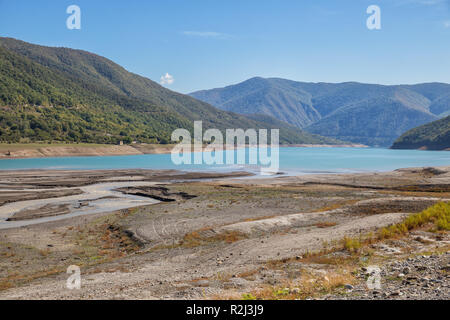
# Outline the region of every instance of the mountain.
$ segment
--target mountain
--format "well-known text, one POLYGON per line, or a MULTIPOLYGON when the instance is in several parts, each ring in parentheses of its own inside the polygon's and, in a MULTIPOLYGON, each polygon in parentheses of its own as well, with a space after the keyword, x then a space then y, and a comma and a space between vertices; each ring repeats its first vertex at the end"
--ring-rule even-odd
POLYGON ((306 144, 318 144, 337 145, 348 144, 347 142, 329 137, 325 137, 320 135, 308 133, 308 132, 301 130, 283 121, 274 118, 267 115, 259 114, 251 114, 246 117, 265 124, 268 126, 275 128, 283 128, 286 132, 286 133, 294 135, 296 141, 307 141, 306 144))
POLYGON ((334 136, 340 139, 346 139, 350 141, 357 141, 365 144, 379 146, 390 146, 394 140, 406 131, 412 128, 437 119, 438 117, 430 113, 427 109, 427 102, 422 97, 415 93, 402 88, 391 88, 384 90, 382 94, 377 94, 378 98, 372 95, 381 88, 375 88, 375 90, 367 94, 368 98, 364 100, 352 100, 346 104, 325 115, 321 120, 306 129, 310 132, 330 136, 334 136))
MULTIPOLYGON (((85 51, 64 48, 44 47, 9 38, 0 38, 0 141, 16 142, 51 140, 74 142, 116 143, 120 141, 130 142, 134 140, 150 143, 169 143, 172 131, 177 128, 192 129, 194 120, 202 120, 204 129, 249 128, 279 128, 269 122, 251 119, 235 113, 223 111, 189 96, 173 92, 146 78, 129 72, 120 66, 105 58, 85 51)), ((280 130, 280 143, 334 143, 335 140, 313 135, 300 130, 296 127, 283 124, 280 130)))
POLYGON ((312 107, 310 94, 296 87, 294 82, 278 79, 273 79, 253 78, 238 85, 230 86, 220 89, 215 89, 195 92, 191 94, 195 98, 209 103, 221 109, 243 114, 264 114, 289 123, 301 128, 320 119, 320 114, 312 107))
POLYGON ((337 83, 306 83, 277 78, 264 78, 256 77, 238 84, 222 88, 195 92, 190 95, 211 104, 219 108, 247 115, 254 114, 265 114, 290 123, 309 132, 338 139, 375 146, 390 146, 394 140, 407 130, 438 119, 450 113, 450 84, 438 83, 428 83, 413 85, 403 85, 391 86, 359 83, 355 82, 337 83))
POLYGON ((394 142, 392 149, 415 149, 438 150, 443 150, 447 149, 450 150, 450 116, 447 117, 410 130, 402 135, 401 137, 394 142))
POLYGON ((443 117, 449 115, 450 115, 450 93, 446 95, 445 95, 434 100, 429 109, 433 113, 443 117))

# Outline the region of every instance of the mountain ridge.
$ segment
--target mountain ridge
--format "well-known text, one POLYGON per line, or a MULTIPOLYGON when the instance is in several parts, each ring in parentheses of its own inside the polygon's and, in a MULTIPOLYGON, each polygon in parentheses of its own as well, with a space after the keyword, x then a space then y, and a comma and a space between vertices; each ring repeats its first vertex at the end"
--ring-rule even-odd
POLYGON ((254 113, 265 114, 290 123, 309 132, 338 139, 375 146, 390 146, 403 132, 426 123, 436 120, 450 112, 450 84, 436 82, 408 85, 392 85, 368 84, 357 82, 329 83, 323 82, 301 82, 279 78, 270 78, 254 77, 243 82, 221 88, 192 92, 192 96, 224 110, 233 110, 246 115, 254 113), (262 92, 262 88, 271 94, 256 94, 262 92), (282 96, 289 96, 290 100, 278 98, 282 96), (293 111, 296 107, 300 112, 293 111), (370 118, 364 114, 370 114, 370 118))

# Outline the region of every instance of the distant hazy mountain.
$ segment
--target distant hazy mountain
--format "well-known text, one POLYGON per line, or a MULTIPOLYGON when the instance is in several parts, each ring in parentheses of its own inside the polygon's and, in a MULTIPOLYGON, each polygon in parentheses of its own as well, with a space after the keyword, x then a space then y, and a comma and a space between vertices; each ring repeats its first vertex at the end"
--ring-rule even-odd
POLYGON ((415 149, 438 150, 450 149, 450 116, 447 117, 410 130, 397 139, 391 148, 395 149, 415 149))
POLYGON ((9 38, 0 38, 0 140, 9 142, 51 140, 77 142, 116 143, 121 140, 128 142, 135 140, 151 143, 169 143, 172 131, 177 128, 192 129, 194 120, 202 120, 205 128, 217 128, 223 130, 229 128, 280 128, 280 143, 333 143, 337 140, 312 135, 288 124, 273 124, 274 119, 266 118, 255 120, 238 114, 220 110, 206 103, 185 95, 171 91, 148 79, 129 72, 120 66, 105 58, 85 51, 40 46, 9 38))
POLYGON ((448 94, 438 98, 433 101, 429 108, 431 112, 440 116, 445 116, 450 115, 450 93, 448 94))
POLYGON ((309 132, 348 141, 378 146, 390 146, 394 140, 407 130, 438 119, 450 113, 450 85, 441 83, 429 83, 413 85, 386 86, 351 82, 334 84, 330 83, 307 83, 275 78, 253 78, 241 83, 223 88, 193 92, 192 96, 222 109, 244 114, 265 114, 290 123, 309 132))

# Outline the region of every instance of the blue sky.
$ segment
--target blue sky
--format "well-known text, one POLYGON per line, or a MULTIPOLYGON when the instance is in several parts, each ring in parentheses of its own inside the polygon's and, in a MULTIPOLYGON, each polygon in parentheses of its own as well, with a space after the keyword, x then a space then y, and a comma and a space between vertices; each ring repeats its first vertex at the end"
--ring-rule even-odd
POLYGON ((50 1, 0 0, 0 35, 44 45, 69 47, 90 51, 109 58, 131 71, 160 82, 160 78, 168 73, 175 81, 164 84, 170 89, 184 93, 237 83, 255 76, 286 78, 299 81, 326 82, 355 81, 388 84, 412 83, 438 81, 450 83, 450 0, 235 0, 129 0, 125 1, 83 0, 56 0, 50 1), (67 30, 66 25, 66 8, 71 4, 79 5, 82 15, 81 30, 67 30), (366 26, 367 7, 374 4, 381 8, 381 30, 368 30, 366 26))

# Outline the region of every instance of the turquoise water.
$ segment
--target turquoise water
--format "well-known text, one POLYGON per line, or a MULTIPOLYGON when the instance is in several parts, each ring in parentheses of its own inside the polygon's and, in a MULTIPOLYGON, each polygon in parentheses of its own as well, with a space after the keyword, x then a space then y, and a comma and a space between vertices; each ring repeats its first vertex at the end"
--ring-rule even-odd
MULTIPOLYGON (((450 151, 395 150, 376 148, 292 148, 280 148, 280 171, 291 173, 358 172, 373 171, 388 171, 400 168, 413 167, 450 165, 450 151)), ((88 157, 43 158, 35 159, 10 159, 0 160, 0 170, 39 169, 69 169, 73 170, 98 169, 167 169, 190 170, 196 171, 201 170, 248 170, 258 172, 258 167, 250 165, 176 165, 172 163, 170 154, 152 154, 150 155, 116 156, 88 157)))

